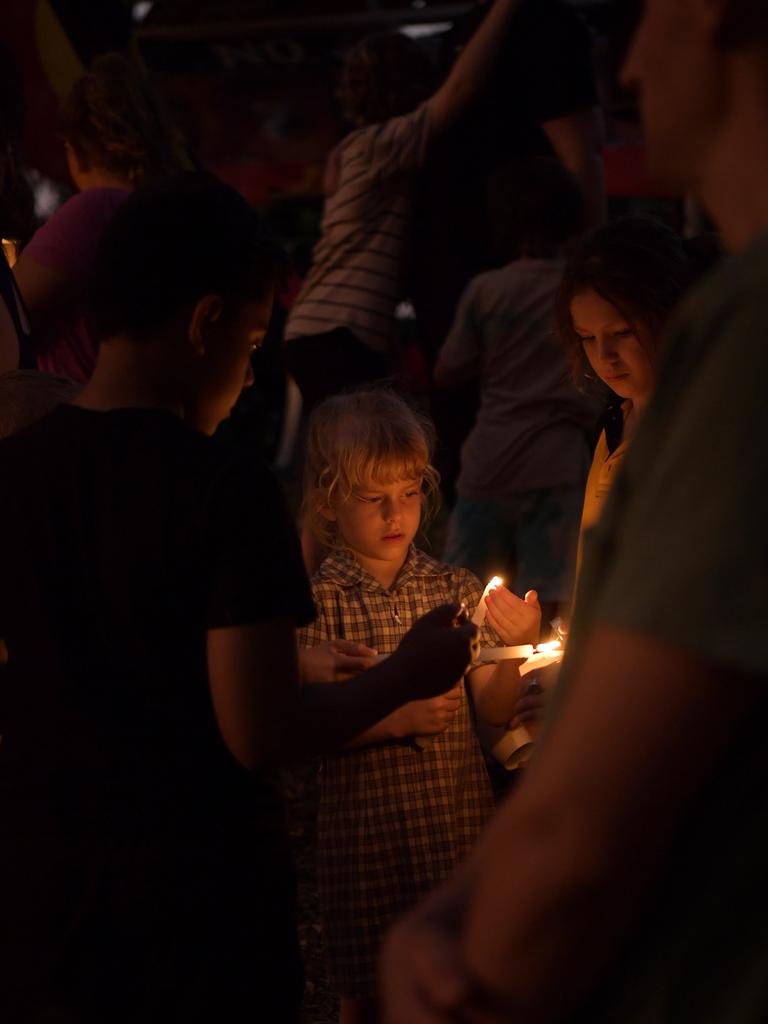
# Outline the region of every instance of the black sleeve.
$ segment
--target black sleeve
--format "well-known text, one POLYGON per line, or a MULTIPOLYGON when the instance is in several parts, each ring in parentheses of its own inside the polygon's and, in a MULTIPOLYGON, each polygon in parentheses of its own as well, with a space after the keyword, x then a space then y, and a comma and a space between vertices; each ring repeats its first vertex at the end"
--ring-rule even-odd
POLYGON ((313 620, 315 612, 296 530, 277 481, 264 463, 240 451, 228 458, 214 480, 210 498, 208 522, 209 577, 210 581, 207 620, 207 628, 246 624, 274 617, 292 618, 298 628, 313 620))

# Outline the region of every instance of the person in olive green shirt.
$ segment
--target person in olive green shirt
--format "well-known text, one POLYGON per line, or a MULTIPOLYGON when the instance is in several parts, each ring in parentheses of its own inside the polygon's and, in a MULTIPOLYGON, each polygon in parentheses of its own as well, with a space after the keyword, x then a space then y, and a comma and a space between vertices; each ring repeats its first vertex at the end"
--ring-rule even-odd
POLYGON ((670 325, 657 387, 586 552, 578 603, 554 711, 536 758, 463 869, 394 931, 386 951, 382 973, 388 1024, 589 1022, 593 1024, 762 1024, 768 1017, 768 747, 764 735, 768 699, 768 461, 763 453, 768 436, 768 88, 768 6, 760 0, 648 0, 623 71, 624 81, 638 87, 652 172, 669 185, 696 194, 719 228, 731 259, 690 294, 670 325))

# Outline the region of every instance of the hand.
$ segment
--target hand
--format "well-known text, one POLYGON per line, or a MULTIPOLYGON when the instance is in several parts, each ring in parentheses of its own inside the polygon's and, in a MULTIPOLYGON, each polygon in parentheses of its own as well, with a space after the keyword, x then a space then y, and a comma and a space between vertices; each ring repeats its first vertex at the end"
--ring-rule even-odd
POLYGON ((391 929, 385 941, 379 965, 379 985, 382 1024, 507 1024, 517 1018, 512 1007, 475 982, 463 962, 460 951, 463 940, 461 930, 467 899, 471 892, 466 874, 455 873, 452 879, 391 929))
POLYGON ((541 619, 541 610, 536 591, 530 590, 525 595, 525 599, 520 599, 505 586, 501 585, 489 592, 486 598, 487 620, 506 644, 515 645, 538 642, 541 619))
POLYGON ((461 687, 455 687, 446 693, 429 699, 409 702, 398 709, 393 715, 393 731, 397 738, 418 735, 436 735, 446 730, 450 725, 461 702, 461 687))
POLYGON ((430 697, 444 693, 464 675, 472 661, 471 645, 477 633, 477 627, 468 622, 458 626, 452 625, 459 610, 459 604, 447 604, 434 609, 417 621, 404 637, 397 649, 390 657, 390 661, 396 661, 406 700, 430 697))
POLYGON ((524 725, 535 732, 541 725, 550 701, 551 693, 559 675, 560 663, 544 667, 521 678, 521 695, 514 707, 514 716, 509 723, 509 728, 515 728, 520 725, 524 725))
POLYGON ((453 886, 451 891, 441 890, 400 920, 387 936, 380 961, 379 974, 383 1024, 446 1024, 466 1018, 456 1015, 470 987, 461 967, 458 952, 459 931, 453 886))
POLYGON ((376 662, 377 651, 362 644, 344 640, 327 640, 313 647, 299 649, 299 664, 301 683, 315 683, 334 682, 348 679, 373 666, 376 662))

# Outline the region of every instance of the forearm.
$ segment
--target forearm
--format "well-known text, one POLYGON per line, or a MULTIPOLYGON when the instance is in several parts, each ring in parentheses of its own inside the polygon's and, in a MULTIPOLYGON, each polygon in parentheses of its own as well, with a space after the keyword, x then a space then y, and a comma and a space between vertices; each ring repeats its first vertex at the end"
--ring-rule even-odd
POLYGON ((390 658, 373 667, 361 676, 342 682, 302 687, 300 705, 300 721, 303 749, 306 754, 319 754, 333 752, 356 740, 355 745, 360 745, 360 737, 366 734, 383 732, 388 729, 392 714, 407 699, 403 684, 402 669, 398 669, 395 659, 390 658))
POLYGON ((350 680, 300 687, 296 633, 290 617, 279 617, 245 625, 209 628, 206 637, 208 674, 214 712, 225 744, 236 759, 245 767, 253 770, 268 761, 283 761, 337 750, 410 700, 432 698, 465 672, 471 656, 470 644, 476 631, 471 624, 455 625, 459 605, 449 604, 433 609, 414 624, 391 657, 350 680))
POLYGON ((357 748, 373 744, 389 742, 401 738, 400 727, 401 717, 399 709, 394 711, 355 737, 346 744, 347 748, 357 748))
POLYGON ((584 224, 586 229, 597 227, 605 222, 607 213, 602 153, 588 152, 570 168, 580 185, 584 201, 584 224))
POLYGON ((521 0, 497 0, 456 60, 445 81, 433 99, 441 108, 441 120, 447 121, 458 116, 480 96, 489 81, 505 39, 509 24, 521 0))
POLYGON ((480 666, 472 671, 469 677, 475 708, 478 716, 491 725, 499 726, 507 724, 513 716, 515 705, 520 696, 521 680, 519 670, 520 660, 504 660, 493 666, 480 666))
POLYGON ((627 850, 624 857, 612 856, 608 843, 601 849, 592 836, 582 834, 576 822, 553 807, 550 815, 545 808, 529 806, 503 816, 471 862, 473 885, 461 946, 462 959, 470 976, 506 1005, 510 1017, 520 1024, 541 1024, 560 1019, 591 989, 647 890, 649 862, 637 869, 637 850, 627 850))
POLYGON ((606 203, 603 162, 604 128, 602 111, 596 106, 544 122, 542 128, 559 160, 573 175, 580 186, 584 202, 584 228, 599 226, 606 219, 606 203))
POLYGON ((84 294, 84 284, 76 275, 65 274, 41 265, 22 253, 14 266, 13 271, 16 284, 23 299, 34 328, 39 329, 57 321, 68 304, 79 300, 84 294))
POLYGON ((468 972, 509 1005, 509 1017, 538 1024, 562 1018, 594 984, 624 938, 654 882, 692 800, 708 778, 735 729, 761 692, 756 681, 728 677, 709 663, 663 643, 617 627, 600 626, 587 641, 554 720, 520 786, 487 831, 473 858, 475 886, 460 944, 468 972))
POLYGON ((285 762, 335 750, 383 719, 409 697, 408 687, 414 685, 414 676, 396 655, 353 679, 300 686, 295 632, 289 619, 275 619, 246 626, 226 627, 209 630, 207 636, 209 680, 214 709, 223 739, 231 752, 246 768, 255 769, 268 762, 285 762))

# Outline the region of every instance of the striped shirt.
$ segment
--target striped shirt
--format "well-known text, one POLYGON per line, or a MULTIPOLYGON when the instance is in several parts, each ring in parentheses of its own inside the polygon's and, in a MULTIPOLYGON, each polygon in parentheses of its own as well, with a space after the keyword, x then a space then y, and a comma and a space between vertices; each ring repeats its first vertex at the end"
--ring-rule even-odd
MULTIPOLYGON (((317 877, 330 981, 337 994, 348 997, 370 997, 375 994, 376 964, 382 938, 393 922, 448 876, 471 849, 493 809, 491 787, 462 683, 461 703, 449 727, 426 749, 418 749, 409 738, 347 750, 323 762, 318 820, 317 877)), ((333 552, 311 580, 318 618, 300 631, 300 644, 310 647, 327 639, 345 638, 366 643, 384 654, 392 653, 415 620, 442 603, 465 600, 471 613, 481 596, 481 585, 469 570, 439 563, 413 547, 392 589, 386 591, 347 550, 333 552)), ((487 623, 481 630, 481 643, 493 646, 501 641, 487 623)))
POLYGON ((422 165, 427 142, 427 102, 411 113, 353 131, 334 149, 329 158, 328 185, 322 224, 322 235, 314 250, 312 266, 292 308, 285 328, 285 339, 324 333, 340 327, 349 329, 357 339, 375 352, 389 352, 394 328, 394 309, 401 296, 404 240, 409 226, 413 174, 422 165))

